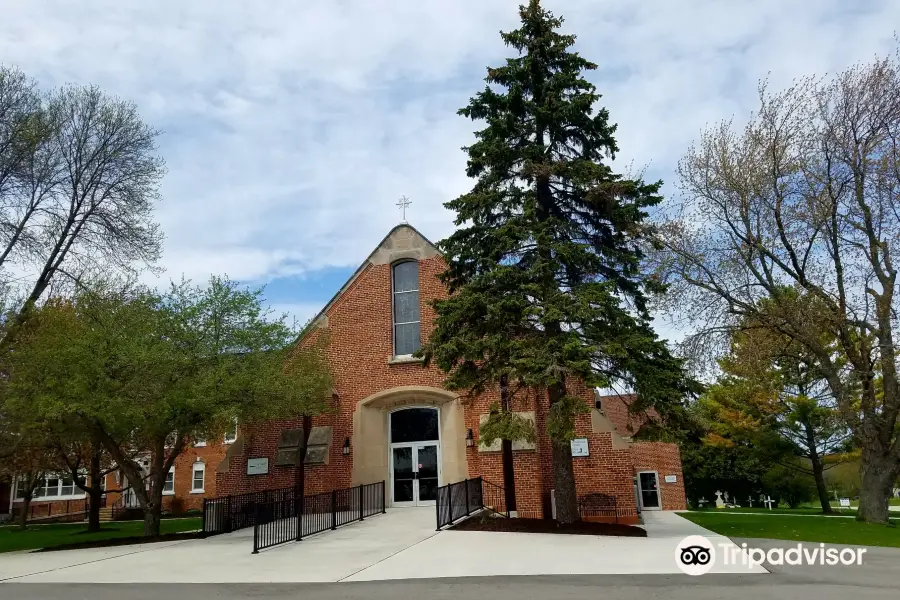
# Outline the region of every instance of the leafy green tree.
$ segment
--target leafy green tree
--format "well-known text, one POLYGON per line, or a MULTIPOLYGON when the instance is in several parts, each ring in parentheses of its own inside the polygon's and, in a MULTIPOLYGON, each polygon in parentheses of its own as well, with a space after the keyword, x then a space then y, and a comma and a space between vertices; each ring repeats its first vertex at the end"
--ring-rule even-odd
POLYGON ((100 531, 100 511, 102 498, 106 493, 118 491, 104 487, 106 476, 116 470, 116 465, 96 435, 92 435, 75 420, 69 419, 69 423, 50 423, 50 446, 56 459, 57 471, 71 477, 75 486, 86 493, 88 499, 87 528, 88 533, 100 531))
MULTIPOLYGON (((635 410, 678 405, 689 385, 680 365, 653 331, 647 309, 647 295, 663 290, 642 272, 643 247, 652 230, 645 222, 648 209, 660 202, 659 182, 650 184, 615 173, 607 163, 618 150, 607 110, 594 107, 601 96, 582 74, 597 67, 571 50, 576 36, 558 32, 563 20, 544 10, 537 0, 520 7, 521 27, 500 37, 518 53, 503 65, 488 69, 487 85, 459 114, 485 123, 468 151, 468 176, 477 180, 472 190, 444 205, 456 213, 457 231, 438 244, 449 265, 441 277, 451 295, 436 303, 436 327, 422 355, 448 373, 447 387, 477 394, 508 380, 510 401, 524 389, 546 390, 550 408, 545 430, 551 440, 558 521, 568 523, 578 518, 570 445, 576 415, 588 409, 583 399, 568 393, 575 380, 599 387, 619 380, 631 386, 641 399, 635 410)), ((532 437, 525 424, 510 415, 508 400, 494 408, 486 430, 497 437, 532 437)))
POLYGON ((19 434, 15 452, 0 462, 0 475, 11 480, 16 487, 17 495, 21 494, 21 502, 19 518, 19 528, 24 529, 27 525, 31 503, 35 496, 36 491, 44 481, 46 476, 54 471, 56 464, 55 457, 47 442, 46 438, 37 428, 31 428, 19 434))
POLYGON ((221 435, 236 420, 248 422, 324 412, 332 384, 321 346, 295 349, 296 332, 282 318, 275 318, 262 307, 261 290, 240 289, 234 282, 214 276, 205 288, 181 282, 162 295, 145 290, 114 292, 102 290, 82 293, 71 302, 47 305, 29 335, 18 341, 9 369, 13 392, 38 398, 33 411, 50 421, 73 423, 100 441, 124 475, 145 514, 145 535, 158 536, 165 478, 178 455, 194 440, 221 435), (146 469, 135 459, 138 455, 149 460, 146 469))
POLYGON ((679 443, 687 498, 692 506, 698 507, 701 499, 705 500, 708 508, 715 499, 715 491, 727 492, 743 504, 744 500, 749 497, 757 497, 763 490, 762 480, 770 466, 767 456, 748 444, 731 444, 725 445, 706 443, 700 440, 679 443))
POLYGON ((816 484, 808 471, 801 468, 795 468, 790 465, 782 464, 770 468, 761 479, 765 490, 778 503, 784 502, 791 508, 797 508, 802 504, 810 501, 816 495, 816 484))
MULTIPOLYGON (((760 447, 784 447, 788 454, 775 450, 775 456, 786 458, 779 462, 784 467, 812 477, 823 513, 832 513, 824 472, 838 462, 825 460, 826 455, 839 455, 850 433, 840 414, 826 378, 819 367, 819 360, 801 344, 756 320, 746 320, 732 337, 731 352, 719 362, 724 376, 702 399, 711 418, 711 428, 714 433, 731 440, 748 440, 760 447)), ((815 304, 815 298, 794 295, 796 304, 815 304)), ((832 338, 832 361, 840 360, 832 338)), ((817 324, 811 320, 807 325, 807 332, 815 332, 817 324)), ((821 344, 827 345, 828 333, 820 332, 821 344)), ((762 308, 765 315, 776 307, 762 308)), ((807 305, 802 312, 814 314, 807 305)))

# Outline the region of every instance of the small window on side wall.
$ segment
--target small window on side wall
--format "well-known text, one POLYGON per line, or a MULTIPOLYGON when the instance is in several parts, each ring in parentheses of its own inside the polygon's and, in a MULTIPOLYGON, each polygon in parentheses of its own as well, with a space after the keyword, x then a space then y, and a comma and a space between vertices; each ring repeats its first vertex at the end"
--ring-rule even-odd
POLYGON ((394 265, 392 270, 393 300, 393 322, 394 356, 410 356, 420 348, 420 314, 418 281, 419 277, 418 263, 414 261, 405 261, 394 265))
POLYGON ((174 494, 174 467, 172 467, 167 474, 166 477, 163 488, 163 494, 170 495, 174 494))
POLYGON ((193 465, 191 492, 204 492, 205 468, 205 464, 202 462, 198 462, 193 465))

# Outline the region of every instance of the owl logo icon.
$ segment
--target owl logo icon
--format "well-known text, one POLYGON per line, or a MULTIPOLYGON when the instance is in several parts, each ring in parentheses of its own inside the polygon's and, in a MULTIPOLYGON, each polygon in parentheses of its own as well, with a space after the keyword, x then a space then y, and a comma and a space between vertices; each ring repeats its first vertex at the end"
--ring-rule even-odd
POLYGON ((678 545, 676 549, 676 563, 683 573, 694 576, 705 574, 711 570, 715 562, 715 550, 713 545, 706 537, 697 535, 684 538, 678 545))

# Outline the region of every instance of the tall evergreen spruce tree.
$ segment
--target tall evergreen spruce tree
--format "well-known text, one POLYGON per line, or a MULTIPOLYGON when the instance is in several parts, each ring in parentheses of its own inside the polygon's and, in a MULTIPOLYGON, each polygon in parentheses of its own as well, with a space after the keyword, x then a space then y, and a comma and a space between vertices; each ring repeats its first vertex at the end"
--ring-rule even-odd
MULTIPOLYGON (((447 387, 476 394, 509 380, 509 396, 530 388, 546 391, 550 408, 545 427, 551 441, 558 522, 569 523, 578 518, 570 444, 576 416, 589 410, 583 399, 566 393, 574 380, 605 388, 613 381, 624 382, 640 395, 635 410, 679 405, 688 387, 681 365, 652 331, 647 308, 647 295, 662 291, 641 269, 642 248, 653 236, 644 210, 660 202, 660 182, 649 184, 614 173, 605 163, 618 150, 606 109, 593 110, 600 96, 581 74, 597 67, 571 50, 576 37, 558 32, 563 22, 534 0, 520 8, 521 28, 501 35, 506 44, 519 52, 502 67, 488 68, 487 85, 459 114, 487 122, 468 151, 468 175, 478 180, 471 191, 444 205, 457 212, 455 233, 438 244, 449 265, 442 278, 451 295, 436 303, 436 328, 421 354, 447 372, 447 387)), ((514 416, 507 403, 496 405, 480 433, 482 443, 490 444, 497 439, 535 439, 528 422, 514 416)))

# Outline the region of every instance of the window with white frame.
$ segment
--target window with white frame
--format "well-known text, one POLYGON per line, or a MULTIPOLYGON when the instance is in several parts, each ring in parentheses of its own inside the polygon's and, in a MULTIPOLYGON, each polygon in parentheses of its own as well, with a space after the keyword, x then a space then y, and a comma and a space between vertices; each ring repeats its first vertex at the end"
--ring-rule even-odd
POLYGON ((394 356, 404 356, 411 355, 420 348, 420 314, 418 281, 419 277, 418 261, 404 261, 394 265, 392 281, 393 289, 393 322, 394 356))
POLYGON ((172 467, 167 474, 163 488, 163 494, 172 495, 174 494, 174 467, 172 467))
POLYGON ((204 492, 205 468, 205 464, 202 462, 197 462, 193 464, 192 479, 192 485, 191 489, 192 493, 204 492))
POLYGON ((237 437, 237 428, 238 424, 237 419, 234 419, 231 428, 227 429, 224 435, 224 443, 229 444, 233 443, 237 437))
MULTIPOLYGON (((76 486, 71 475, 63 476, 52 474, 45 477, 38 485, 35 489, 32 496, 35 499, 71 499, 84 497, 85 492, 76 486)), ((15 499, 20 500, 24 499, 25 493, 25 487, 20 479, 16 483, 15 499)))

